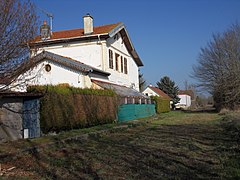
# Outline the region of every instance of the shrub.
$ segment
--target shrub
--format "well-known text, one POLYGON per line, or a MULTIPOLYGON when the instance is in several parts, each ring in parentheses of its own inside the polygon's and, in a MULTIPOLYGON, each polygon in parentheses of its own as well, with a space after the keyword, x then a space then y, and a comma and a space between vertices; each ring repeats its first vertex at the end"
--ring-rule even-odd
POLYGON ((60 85, 55 86, 51 85, 46 85, 42 86, 38 85, 34 86, 29 86, 27 89, 28 92, 39 93, 43 93, 43 94, 51 92, 55 92, 59 94, 84 94, 101 95, 112 96, 116 96, 116 94, 113 90, 109 90, 103 89, 105 90, 99 89, 84 89, 72 87, 65 85, 60 84, 60 85))
POLYGON ((41 105, 40 108, 40 121, 41 129, 43 133, 54 132, 58 132, 63 130, 67 130, 98 125, 106 123, 110 123, 115 121, 116 117, 117 107, 117 96, 113 91, 109 90, 82 89, 65 86, 33 86, 28 88, 28 92, 40 92, 45 94, 40 100, 41 105))
POLYGON ((153 96, 151 97, 153 101, 154 101, 156 105, 155 108, 156 106, 156 111, 158 114, 164 112, 169 112, 170 110, 170 100, 156 96, 153 96))

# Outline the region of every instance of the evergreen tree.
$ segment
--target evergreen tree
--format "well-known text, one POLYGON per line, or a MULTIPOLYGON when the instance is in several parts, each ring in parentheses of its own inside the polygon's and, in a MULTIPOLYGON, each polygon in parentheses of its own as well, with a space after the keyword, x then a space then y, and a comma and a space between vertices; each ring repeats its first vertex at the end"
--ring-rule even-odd
POLYGON ((146 82, 143 77, 143 74, 139 72, 139 88, 140 92, 144 91, 144 90, 146 86, 146 82))
POLYGON ((172 98, 173 102, 174 105, 179 102, 180 98, 178 97, 178 93, 179 89, 177 85, 176 87, 174 80, 173 82, 168 76, 164 76, 164 77, 160 79, 160 81, 156 83, 159 89, 163 91, 165 93, 170 97, 172 98))

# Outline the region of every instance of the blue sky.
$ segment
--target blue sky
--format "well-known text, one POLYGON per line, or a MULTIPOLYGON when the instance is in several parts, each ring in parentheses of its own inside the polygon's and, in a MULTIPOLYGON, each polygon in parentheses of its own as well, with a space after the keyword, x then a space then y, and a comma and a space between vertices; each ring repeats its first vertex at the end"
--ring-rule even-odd
MULTIPOLYGON (((195 64, 201 47, 204 47, 211 38, 213 33, 220 33, 227 29, 232 24, 236 22, 240 22, 240 0, 117 0, 32 0, 36 6, 54 14, 53 25, 53 31, 79 28, 83 28, 82 16, 89 12, 93 17, 95 26, 120 22, 124 23, 136 50, 143 61, 144 65, 141 70, 147 83, 154 85, 165 75, 170 77, 182 89, 186 80, 190 83, 195 83, 195 80, 190 78, 192 70, 192 65, 195 64)), ((41 22, 47 18, 45 14, 38 10, 41 22)))

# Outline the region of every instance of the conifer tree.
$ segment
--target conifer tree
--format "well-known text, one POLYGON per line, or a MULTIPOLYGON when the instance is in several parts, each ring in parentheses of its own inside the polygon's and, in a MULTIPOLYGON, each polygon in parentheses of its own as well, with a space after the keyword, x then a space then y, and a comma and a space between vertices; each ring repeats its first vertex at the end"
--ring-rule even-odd
POLYGON ((178 93, 179 89, 177 85, 176 87, 174 80, 173 82, 168 76, 164 76, 164 77, 160 79, 160 81, 156 83, 159 89, 163 91, 165 93, 170 97, 172 98, 173 102, 174 105, 179 102, 180 98, 178 97, 178 93))

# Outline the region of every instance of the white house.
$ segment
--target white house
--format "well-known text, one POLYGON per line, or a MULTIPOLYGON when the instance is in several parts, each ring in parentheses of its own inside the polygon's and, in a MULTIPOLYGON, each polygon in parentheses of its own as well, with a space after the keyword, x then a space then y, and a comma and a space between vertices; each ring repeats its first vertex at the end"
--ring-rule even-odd
POLYGON ((178 96, 180 99, 180 101, 176 104, 176 108, 179 109, 181 108, 186 109, 190 107, 191 105, 192 100, 194 97, 193 91, 189 90, 180 90, 178 94, 178 96))
POLYGON ((151 86, 153 85, 149 85, 142 93, 147 96, 156 96, 169 100, 169 104, 170 108, 171 108, 173 101, 172 103, 172 98, 168 96, 168 95, 158 88, 156 87, 151 86))
POLYGON ((170 100, 171 98, 165 93, 158 88, 156 87, 154 87, 150 85, 151 86, 149 86, 143 91, 143 95, 144 94, 147 96, 158 96, 163 98, 168 99, 170 100))
POLYGON ((52 32, 46 22, 40 27, 41 35, 36 37, 29 45, 31 50, 31 60, 22 67, 15 76, 18 76, 17 83, 21 82, 21 86, 17 86, 14 90, 22 91, 26 91, 26 87, 30 85, 43 85, 50 84, 55 85, 65 83, 75 87, 86 88, 94 87, 94 81, 99 81, 109 83, 116 85, 122 86, 139 91, 139 87, 138 70, 143 64, 136 51, 134 48, 126 29, 123 23, 119 23, 95 27, 93 25, 93 19, 88 13, 83 19, 84 28, 52 32))

